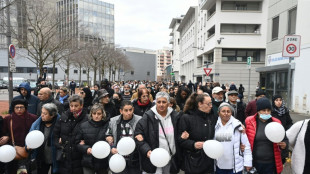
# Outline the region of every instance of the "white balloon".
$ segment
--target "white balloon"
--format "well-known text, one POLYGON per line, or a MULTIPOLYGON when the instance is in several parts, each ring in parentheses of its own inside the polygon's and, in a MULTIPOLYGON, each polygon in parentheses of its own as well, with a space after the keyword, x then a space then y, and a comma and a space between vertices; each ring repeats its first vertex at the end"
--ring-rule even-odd
POLYGON ((32 148, 30 149, 35 149, 39 147, 43 144, 44 140, 44 135, 41 131, 37 130, 32 130, 34 131, 29 132, 27 135, 25 140, 26 142, 27 147, 32 148))
POLYGON ((217 159, 220 158, 223 154, 224 153, 224 149, 223 145, 219 142, 215 140, 208 140, 206 141, 205 141, 203 145, 203 149, 207 156, 208 156, 213 159, 217 159))
POLYGON ((285 136, 285 130, 284 128, 280 123, 276 122, 271 122, 267 124, 265 128, 265 133, 266 137, 272 142, 277 143, 282 142, 285 136))
POLYGON ((167 165, 169 163, 170 159, 170 155, 167 150, 166 150, 162 148, 157 148, 152 151, 150 156, 150 160, 153 165, 157 167, 163 167, 167 165))
POLYGON ((124 155, 128 155, 132 153, 135 149, 135 142, 132 138, 128 137, 125 137, 121 139, 120 140, 117 145, 117 150, 119 154, 124 155))
POLYGON ((95 143, 92 147, 92 154, 95 158, 100 159, 106 158, 110 153, 110 146, 107 142, 103 141, 99 141, 95 143))
POLYGON ((0 147, 0 161, 6 163, 11 161, 15 158, 16 154, 16 151, 14 147, 10 145, 4 145, 0 147))
POLYGON ((110 170, 115 173, 119 173, 123 171, 124 170, 126 166, 126 162, 123 156, 118 154, 114 154, 110 159, 109 164, 110 170))

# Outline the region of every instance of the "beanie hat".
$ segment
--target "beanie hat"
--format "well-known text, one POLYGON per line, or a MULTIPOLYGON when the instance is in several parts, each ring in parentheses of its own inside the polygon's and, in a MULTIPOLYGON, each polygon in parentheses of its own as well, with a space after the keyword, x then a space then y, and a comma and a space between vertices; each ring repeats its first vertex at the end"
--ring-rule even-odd
POLYGON ((256 101, 257 112, 258 111, 265 109, 269 109, 272 110, 271 104, 269 100, 267 98, 263 97, 264 98, 260 98, 259 100, 256 101))
POLYGON ((231 112, 234 112, 234 108, 228 103, 224 102, 223 103, 222 102, 218 108, 218 112, 220 112, 221 109, 226 106, 230 108, 231 112))
POLYGON ((273 96, 272 99, 273 102, 277 99, 279 98, 282 99, 282 96, 278 94, 277 94, 273 96))
POLYGON ((15 99, 17 100, 13 100, 11 104, 12 108, 16 108, 14 107, 19 104, 25 105, 24 106, 26 109, 27 111, 28 104, 27 100, 23 99, 15 99))
POLYGON ((266 95, 266 93, 262 90, 258 90, 257 92, 256 90, 256 95, 255 96, 257 97, 261 95, 266 95))

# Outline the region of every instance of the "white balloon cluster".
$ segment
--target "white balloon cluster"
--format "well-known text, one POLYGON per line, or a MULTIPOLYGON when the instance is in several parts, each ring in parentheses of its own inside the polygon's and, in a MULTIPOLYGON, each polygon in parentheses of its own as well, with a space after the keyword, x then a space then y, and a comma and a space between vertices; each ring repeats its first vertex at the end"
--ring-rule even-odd
MULTIPOLYGON (((39 147, 43 144, 44 140, 44 136, 42 132, 38 130, 34 130, 30 132, 27 135, 25 140, 27 147, 31 149, 35 149, 39 147)), ((10 145, 4 145, 0 147, 0 161, 6 163, 11 161, 15 158, 16 154, 16 151, 14 147, 10 145)))
POLYGON ((95 143, 92 147, 92 154, 95 158, 100 159, 106 158, 110 153, 110 146, 107 142, 103 141, 99 141, 95 143))

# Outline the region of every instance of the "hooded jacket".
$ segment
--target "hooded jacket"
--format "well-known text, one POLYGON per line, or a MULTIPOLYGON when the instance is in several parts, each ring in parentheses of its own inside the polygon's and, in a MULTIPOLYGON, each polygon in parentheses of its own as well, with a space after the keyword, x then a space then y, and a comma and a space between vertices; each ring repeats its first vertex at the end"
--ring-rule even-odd
MULTIPOLYGON (((13 100, 20 99, 26 99, 28 103, 27 111, 32 114, 36 115, 37 113, 37 108, 40 102, 40 100, 35 96, 31 94, 31 89, 30 85, 26 82, 24 82, 20 84, 17 90, 20 94, 20 95, 13 98, 13 100), (21 94, 20 89, 23 88, 27 90, 27 96, 25 97, 21 94)), ((12 113, 13 109, 12 106, 10 106, 9 113, 12 113)))
MULTIPOLYGON (((250 144, 247 137, 245 133, 239 132, 243 130, 241 122, 232 116, 231 116, 230 120, 227 122, 225 126, 231 126, 232 136, 230 146, 225 148, 231 148, 233 152, 232 161, 233 159, 233 173, 237 173, 243 170, 244 166, 251 167, 252 167, 252 154, 250 144), (245 149, 243 153, 240 148, 240 144, 241 144, 245 145, 245 149)), ((219 116, 218 119, 217 123, 215 127, 215 135, 223 129, 227 129, 221 124, 221 119, 219 116)), ((220 160, 216 163, 220 165, 220 161, 225 161, 225 157, 223 160, 220 160)), ((217 140, 217 136, 215 136, 216 141, 217 140)), ((223 158, 224 157, 220 157, 219 159, 223 158)), ((224 149, 224 153, 226 153, 225 151, 224 149)))
MULTIPOLYGON (((159 139, 159 129, 160 125, 159 122, 160 120, 156 117, 154 111, 150 110, 143 115, 142 119, 140 119, 136 126, 134 136, 141 134, 143 137, 143 141, 139 141, 135 139, 137 145, 140 158, 140 165, 145 172, 150 173, 155 173, 157 168, 152 164, 150 160, 147 156, 147 153, 150 149, 151 151, 159 147, 160 144, 159 139)), ((177 166, 175 167, 179 167, 179 160, 181 158, 177 141, 177 129, 178 119, 179 121, 178 113, 174 111, 172 111, 170 115, 171 119, 174 129, 174 137, 176 149, 176 152, 172 158, 177 166)), ((173 173, 177 173, 179 172, 179 168, 170 168, 170 172, 173 173)))

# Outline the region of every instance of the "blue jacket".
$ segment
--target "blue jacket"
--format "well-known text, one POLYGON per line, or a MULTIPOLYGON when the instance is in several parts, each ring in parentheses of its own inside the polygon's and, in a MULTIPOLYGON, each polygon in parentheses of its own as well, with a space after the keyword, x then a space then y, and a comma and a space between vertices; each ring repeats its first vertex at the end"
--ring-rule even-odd
MULTIPOLYGON (((30 113, 34 114, 35 116, 37 113, 37 107, 40 102, 40 101, 37 96, 31 95, 31 89, 30 85, 26 82, 22 82, 19 86, 18 89, 18 93, 19 91, 20 95, 13 98, 13 100, 20 99, 26 99, 28 103, 27 111, 30 113), (27 90, 27 96, 25 97, 20 93, 20 89, 23 88, 27 90)), ((13 109, 10 105, 9 113, 11 114, 13 111, 13 109)))
MULTIPOLYGON (((54 144, 53 135, 53 130, 50 131, 52 131, 51 136, 51 141, 52 155, 53 171, 52 173, 57 173, 58 171, 58 164, 56 160, 57 150, 54 144)), ((42 121, 42 117, 40 116, 32 125, 29 131, 30 132, 34 130, 39 130, 40 132, 40 126, 42 121)), ((37 157, 38 153, 38 149, 33 149, 31 152, 31 160, 35 159, 37 157)), ((57 118, 53 124, 57 124, 55 123, 60 119, 60 115, 58 114, 57 113, 57 118)))

